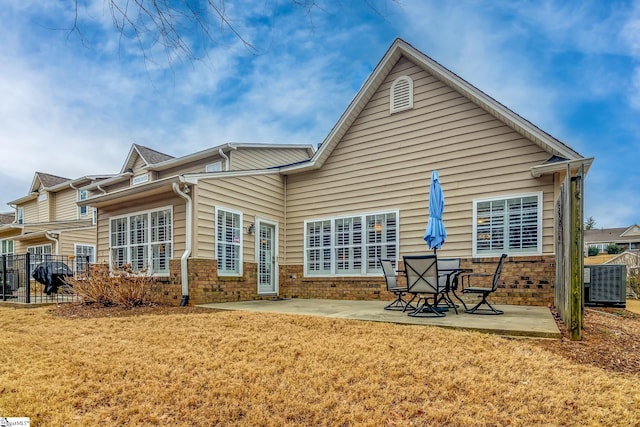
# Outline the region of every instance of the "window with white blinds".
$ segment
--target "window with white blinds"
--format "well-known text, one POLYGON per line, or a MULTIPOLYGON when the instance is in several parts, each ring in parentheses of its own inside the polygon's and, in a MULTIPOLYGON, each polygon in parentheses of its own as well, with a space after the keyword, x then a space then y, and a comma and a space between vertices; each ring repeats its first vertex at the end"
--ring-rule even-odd
POLYGON ((172 254, 172 208, 164 208, 157 210, 136 213, 127 216, 110 219, 110 262, 111 266, 119 268, 126 264, 130 265, 133 271, 138 272, 145 270, 149 271, 153 274, 164 275, 169 274, 169 264, 172 254))
POLYGON ((305 275, 311 276, 318 275, 359 275, 376 274, 381 271, 378 262, 378 258, 386 258, 397 259, 398 249, 398 212, 387 212, 383 213, 367 214, 316 220, 305 221, 305 275))
POLYGON ((88 268, 90 263, 95 263, 95 245, 74 244, 75 266, 75 273, 89 273, 88 268))
POLYGON ((542 250, 542 238, 541 234, 542 216, 542 193, 536 193, 509 197, 492 199, 474 200, 474 255, 483 256, 499 255, 503 253, 514 254, 539 254, 542 250))
POLYGON ((391 86, 390 93, 390 112, 392 113, 413 108, 413 80, 407 76, 401 76, 394 80, 391 86))
POLYGON ((217 207, 215 212, 216 218, 216 250, 218 265, 218 274, 231 276, 242 275, 242 213, 217 207))

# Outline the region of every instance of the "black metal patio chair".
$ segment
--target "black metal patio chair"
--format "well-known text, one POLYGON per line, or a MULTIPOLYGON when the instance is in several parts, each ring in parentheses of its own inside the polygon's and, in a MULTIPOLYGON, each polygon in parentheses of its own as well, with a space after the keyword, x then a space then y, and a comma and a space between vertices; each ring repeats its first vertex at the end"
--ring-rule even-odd
POLYGON ((416 309, 411 303, 413 297, 409 302, 404 299, 408 292, 407 287, 403 287, 398 284, 398 279, 394 265, 394 261, 387 259, 378 259, 383 271, 386 283, 387 291, 392 292, 397 298, 392 302, 383 308, 386 310, 398 310, 405 311, 408 309, 416 309))
POLYGON ((445 313, 437 309, 436 304, 438 300, 438 296, 444 292, 445 288, 440 286, 439 281, 437 259, 437 255, 423 255, 419 256, 404 256, 405 273, 407 277, 407 284, 408 292, 418 297, 418 303, 415 310, 408 314, 409 316, 418 317, 444 317, 445 313), (430 298, 434 303, 428 302, 430 298))
POLYGON ((504 312, 495 308, 487 301, 487 297, 497 289, 503 265, 508 254, 502 254, 496 268, 495 273, 465 273, 460 275, 461 283, 461 292, 464 294, 480 294, 481 298, 481 301, 471 308, 469 310, 463 300, 461 300, 465 308, 465 313, 474 314, 500 315, 505 313, 504 312), (473 286, 472 277, 476 280, 483 280, 480 278, 491 278, 491 286, 473 286))
POLYGON ((456 290, 458 285, 458 277, 464 270, 460 269, 461 262, 461 258, 438 258, 437 263, 439 278, 439 287, 444 290, 439 294, 438 299, 435 304, 436 307, 440 307, 442 302, 446 308, 453 308, 456 314, 458 314, 457 306, 452 300, 449 293, 456 290))

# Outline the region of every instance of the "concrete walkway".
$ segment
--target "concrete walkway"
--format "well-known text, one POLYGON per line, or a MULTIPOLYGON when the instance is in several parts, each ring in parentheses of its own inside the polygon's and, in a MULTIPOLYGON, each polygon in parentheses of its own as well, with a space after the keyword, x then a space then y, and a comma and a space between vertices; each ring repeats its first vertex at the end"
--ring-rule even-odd
POLYGON ((217 309, 319 316, 347 319, 417 325, 428 325, 466 330, 470 330, 509 336, 544 338, 560 338, 561 334, 551 313, 547 307, 516 306, 506 305, 496 307, 504 311, 505 315, 475 315, 465 314, 460 308, 457 316, 454 311, 450 310, 444 318, 420 318, 410 317, 405 313, 382 309, 389 302, 379 301, 369 301, 298 299, 285 299, 283 300, 260 300, 224 303, 204 304, 198 307, 217 309))

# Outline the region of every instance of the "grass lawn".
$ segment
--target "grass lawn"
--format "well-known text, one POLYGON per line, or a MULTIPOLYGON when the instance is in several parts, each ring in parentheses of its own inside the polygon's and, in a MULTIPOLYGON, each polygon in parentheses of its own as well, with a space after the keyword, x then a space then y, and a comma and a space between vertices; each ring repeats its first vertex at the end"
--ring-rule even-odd
POLYGON ((0 308, 0 416, 29 416, 34 426, 160 425, 197 426, 227 425, 258 426, 314 425, 427 426, 640 426, 640 375, 609 372, 593 366, 573 362, 530 341, 424 326, 398 325, 313 317, 239 312, 214 312, 91 318, 68 318, 56 316, 48 308, 28 309, 0 308))

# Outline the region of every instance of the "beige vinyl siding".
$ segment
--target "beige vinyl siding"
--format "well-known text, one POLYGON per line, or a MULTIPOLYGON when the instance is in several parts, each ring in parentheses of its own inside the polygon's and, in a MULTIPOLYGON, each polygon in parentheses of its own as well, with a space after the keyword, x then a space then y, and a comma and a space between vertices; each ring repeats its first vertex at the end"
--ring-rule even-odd
POLYGON ((39 222, 39 207, 37 199, 33 199, 19 206, 22 207, 24 212, 23 221, 25 224, 29 224, 39 222))
POLYGON ((39 196, 46 197, 46 200, 37 200, 37 212, 38 210, 37 222, 48 222, 52 220, 50 216, 50 207, 52 203, 53 199, 53 194, 50 193, 41 189, 39 196))
POLYGON ((197 189, 195 220, 197 233, 195 237, 194 252, 194 257, 203 258, 215 258, 215 207, 224 208, 243 213, 243 262, 255 262, 255 239, 257 234, 249 235, 246 230, 251 223, 256 223, 256 217, 273 221, 279 223, 279 247, 280 257, 284 257, 284 236, 283 232, 284 214, 284 201, 283 178, 277 173, 251 176, 200 180, 197 189))
POLYGON ((76 204, 78 195, 77 190, 71 188, 67 190, 63 190, 51 195, 54 201, 52 215, 52 220, 59 221, 74 220, 78 218, 78 208, 76 204))
POLYGON ((543 162, 551 156, 420 68, 402 58, 343 137, 320 170, 289 176, 287 199, 287 237, 289 256, 287 263, 303 263, 303 220, 349 214, 365 213, 400 209, 400 255, 426 253, 427 247, 422 239, 428 218, 428 200, 431 170, 438 169, 446 201, 444 217, 448 238, 440 253, 446 256, 472 256, 472 212, 474 199, 543 191, 543 253, 553 253, 553 177, 531 178, 530 168, 543 162), (405 74, 414 80, 414 108, 393 114, 389 113, 389 88, 394 79, 405 74))
POLYGON ((134 176, 147 172, 141 170, 148 165, 145 162, 141 157, 137 156, 137 157, 133 165, 132 169, 134 173, 134 176))
POLYGON ((216 155, 207 158, 192 162, 187 163, 176 167, 158 172, 158 179, 162 179, 168 177, 185 174, 194 173, 204 173, 206 165, 216 162, 221 161, 223 170, 224 170, 224 160, 220 156, 216 155))
POLYGON ((242 170, 259 169, 289 164, 309 159, 309 153, 307 149, 299 148, 241 148, 230 152, 230 170, 242 170))
POLYGON ((172 259, 180 258, 185 250, 185 236, 186 226, 185 201, 172 192, 140 200, 135 200, 125 203, 120 203, 114 206, 100 208, 99 213, 97 227, 97 262, 108 262, 110 242, 109 230, 111 217, 134 214, 134 213, 158 209, 165 207, 172 207, 173 213, 173 250, 172 259))
MULTIPOLYGON (((112 192, 130 187, 131 181, 130 179, 115 183, 112 185, 106 186, 102 186, 101 184, 101 188, 110 193, 112 192)), ((97 192, 94 192, 94 194, 102 194, 102 192, 98 190, 97 192)))
POLYGON ((68 256, 75 255, 75 244, 90 245, 96 246, 96 227, 88 227, 64 232, 60 234, 59 255, 68 256))

